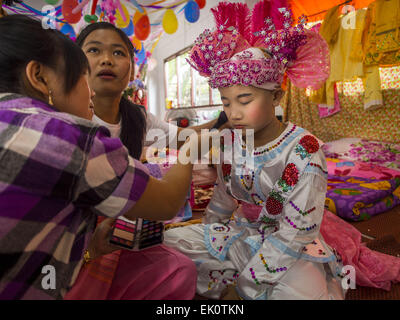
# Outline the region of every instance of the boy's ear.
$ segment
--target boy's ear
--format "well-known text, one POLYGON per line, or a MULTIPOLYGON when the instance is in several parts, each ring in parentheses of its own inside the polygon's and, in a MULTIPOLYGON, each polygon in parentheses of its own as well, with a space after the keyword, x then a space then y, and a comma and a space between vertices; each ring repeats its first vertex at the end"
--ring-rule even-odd
POLYGON ((280 101, 284 95, 285 92, 281 89, 278 89, 274 91, 274 95, 273 102, 272 102, 275 107, 279 106, 280 102, 280 101))

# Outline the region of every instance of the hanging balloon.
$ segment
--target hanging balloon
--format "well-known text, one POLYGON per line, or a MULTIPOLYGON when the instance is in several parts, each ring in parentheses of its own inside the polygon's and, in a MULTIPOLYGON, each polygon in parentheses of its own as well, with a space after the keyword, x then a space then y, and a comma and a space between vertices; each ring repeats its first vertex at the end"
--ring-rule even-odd
POLYGON ((65 21, 66 21, 71 24, 74 24, 80 21, 82 15, 81 11, 76 12, 78 13, 73 14, 72 12, 75 7, 79 4, 78 1, 79 0, 64 0, 62 4, 62 13, 64 17, 65 21))
POLYGON ((184 10, 185 16, 187 21, 193 23, 197 21, 199 19, 200 13, 199 5, 193 0, 189 0, 186 5, 184 10))
POLYGON ((130 22, 128 26, 129 27, 123 28, 122 29, 127 35, 128 36, 132 36, 134 33, 134 26, 132 20, 130 20, 130 22))
POLYGON ((134 29, 135 35, 138 39, 143 41, 146 40, 150 33, 150 23, 149 19, 147 15, 143 15, 137 22, 134 27, 134 29))
POLYGON ((134 25, 136 25, 136 24, 142 16, 147 15, 147 13, 144 9, 144 12, 142 13, 137 10, 134 15, 132 20, 134 25))
POLYGON ((174 12, 172 9, 167 9, 165 13, 163 18, 162 23, 163 28, 166 33, 171 34, 175 33, 178 27, 178 21, 174 12))
POLYGON ((138 52, 142 49, 142 45, 140 40, 135 36, 133 36, 132 39, 132 43, 136 51, 138 52))
POLYGON ((70 38, 74 40, 75 38, 76 40, 76 34, 74 29, 70 24, 66 23, 67 24, 64 24, 60 30, 60 32, 66 35, 70 38))
POLYGON ((51 5, 54 5, 58 3, 60 1, 58 0, 45 0, 45 2, 51 5))
POLYGON ((126 20, 124 20, 124 18, 119 9, 117 7, 115 16, 116 18, 116 22, 115 22, 117 27, 122 29, 128 27, 130 23, 130 18, 129 13, 126 7, 126 6, 121 3, 121 6, 126 20))
POLYGON ((206 0, 195 0, 198 5, 200 9, 204 8, 206 4, 206 0))

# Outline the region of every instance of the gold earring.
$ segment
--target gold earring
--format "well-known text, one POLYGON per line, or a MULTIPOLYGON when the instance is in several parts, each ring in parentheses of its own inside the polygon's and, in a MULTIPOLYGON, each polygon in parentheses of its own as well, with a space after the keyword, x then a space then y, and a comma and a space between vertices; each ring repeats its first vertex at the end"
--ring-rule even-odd
POLYGON ((53 102, 51 94, 52 94, 51 90, 49 90, 48 104, 52 106, 53 106, 53 102))

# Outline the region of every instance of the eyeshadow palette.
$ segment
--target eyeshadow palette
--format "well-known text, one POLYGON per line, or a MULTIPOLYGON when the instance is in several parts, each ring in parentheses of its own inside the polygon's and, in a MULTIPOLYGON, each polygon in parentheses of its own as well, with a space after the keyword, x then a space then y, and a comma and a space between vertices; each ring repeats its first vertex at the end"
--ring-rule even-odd
POLYGON ((147 220, 139 218, 133 221, 127 219, 123 217, 119 217, 116 221, 110 237, 110 243, 116 245, 120 246, 126 249, 137 251, 157 245, 161 244, 163 241, 164 224, 161 222, 147 220))

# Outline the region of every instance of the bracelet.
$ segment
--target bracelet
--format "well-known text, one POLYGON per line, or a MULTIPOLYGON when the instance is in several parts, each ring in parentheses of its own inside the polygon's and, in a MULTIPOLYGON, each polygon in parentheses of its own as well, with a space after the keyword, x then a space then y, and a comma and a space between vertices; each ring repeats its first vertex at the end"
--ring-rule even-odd
POLYGON ((88 250, 86 249, 84 252, 83 258, 84 262, 84 264, 88 264, 90 263, 92 259, 91 258, 88 250))

